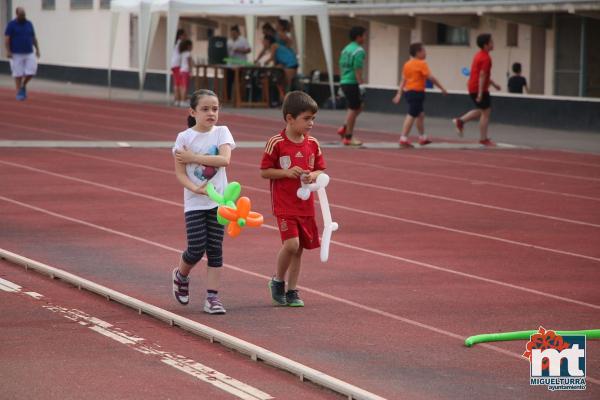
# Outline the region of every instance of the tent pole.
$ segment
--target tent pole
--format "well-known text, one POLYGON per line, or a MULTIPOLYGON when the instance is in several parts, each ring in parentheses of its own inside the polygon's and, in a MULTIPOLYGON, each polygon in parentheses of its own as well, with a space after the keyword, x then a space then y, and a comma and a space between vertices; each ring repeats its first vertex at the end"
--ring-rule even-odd
POLYGON ((330 28, 329 23, 329 18, 326 12, 324 12, 317 15, 323 48, 325 56, 327 67, 329 84, 333 107, 335 110, 335 98, 333 61, 332 53, 331 40, 330 28))
POLYGON ((111 99, 112 95, 112 71, 113 57, 116 40, 116 31, 117 31, 120 14, 121 13, 113 11, 111 14, 111 27, 109 41, 109 50, 107 78, 108 82, 108 99, 111 99))

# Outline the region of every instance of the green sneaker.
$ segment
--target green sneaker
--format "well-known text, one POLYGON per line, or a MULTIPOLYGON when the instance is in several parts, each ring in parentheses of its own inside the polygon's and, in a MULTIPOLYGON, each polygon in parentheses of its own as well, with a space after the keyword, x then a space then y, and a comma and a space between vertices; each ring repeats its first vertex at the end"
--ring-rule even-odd
POLYGON ((285 295, 286 300, 289 307, 304 307, 304 302, 299 298, 298 294, 298 290, 288 290, 285 295))
POLYGON ((268 287, 269 287, 273 305, 278 306, 283 306, 287 305, 286 301, 285 286, 285 282, 276 282, 273 277, 268 283, 268 287))

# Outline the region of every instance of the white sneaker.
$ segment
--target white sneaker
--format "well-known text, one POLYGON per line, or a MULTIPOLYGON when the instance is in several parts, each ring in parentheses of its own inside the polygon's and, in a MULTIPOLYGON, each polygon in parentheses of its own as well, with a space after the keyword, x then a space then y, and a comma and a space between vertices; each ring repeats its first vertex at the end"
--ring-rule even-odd
POLYGON ((218 296, 211 296, 206 298, 204 306, 204 312, 210 314, 224 314, 227 312, 226 311, 218 296))

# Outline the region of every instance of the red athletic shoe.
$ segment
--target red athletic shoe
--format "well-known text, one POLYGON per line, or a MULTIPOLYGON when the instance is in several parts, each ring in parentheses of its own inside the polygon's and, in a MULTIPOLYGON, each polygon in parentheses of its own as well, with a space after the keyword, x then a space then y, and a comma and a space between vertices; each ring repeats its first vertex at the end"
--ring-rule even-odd
POLYGON ((411 143, 407 141, 402 140, 398 142, 400 143, 399 144, 400 148, 405 148, 403 149, 412 148, 414 147, 411 143))
POLYGON ((338 135, 339 135, 343 138, 346 134, 346 125, 344 125, 340 127, 337 131, 338 135))
POLYGON ((419 140, 419 145, 421 146, 425 146, 432 143, 432 141, 428 139, 424 139, 426 140, 419 140))
POLYGON ((493 142, 488 138, 489 139, 481 140, 480 139, 480 144, 487 147, 493 147, 497 145, 493 142))
POLYGON ((453 118, 452 121, 455 127, 457 133, 459 137, 463 137, 464 133, 464 122, 459 118, 453 118))

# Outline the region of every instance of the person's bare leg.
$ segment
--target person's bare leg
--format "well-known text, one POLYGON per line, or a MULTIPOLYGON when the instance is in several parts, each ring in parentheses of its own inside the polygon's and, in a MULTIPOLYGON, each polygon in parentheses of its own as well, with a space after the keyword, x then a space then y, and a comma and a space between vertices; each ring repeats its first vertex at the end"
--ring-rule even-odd
POLYGON ((285 69, 285 89, 286 93, 290 91, 292 86, 293 80, 296 74, 296 70, 294 69, 285 69))
POLYGON ((301 257, 303 252, 303 248, 299 247, 298 251, 292 256, 288 272, 288 290, 295 290, 298 280, 300 272, 301 266, 301 257))
POLYGON ((33 77, 32 75, 28 75, 30 76, 25 76, 24 80, 22 85, 23 85, 24 88, 27 84, 33 77))
POLYGON ((279 252, 277 259, 277 270, 275 278, 279 281, 284 281, 287 273, 292 261, 293 256, 297 253, 300 247, 298 237, 285 240, 282 247, 279 252))
POLYGON ((359 109, 351 110, 353 109, 348 109, 346 119, 346 136, 347 138, 351 138, 353 134, 356 123, 357 116, 361 113, 362 109, 362 105, 359 109))
POLYGON ((15 77, 15 86, 17 91, 20 90, 20 89, 22 85, 22 77, 15 77))
POLYGON ((412 115, 407 114, 403 123, 403 127, 401 132, 401 136, 400 140, 407 140, 413 125, 415 119, 412 115))
POLYGON ((179 267, 178 270, 181 276, 187 277, 191 271, 194 266, 185 262, 183 259, 180 259, 179 267))
POLYGON ((425 115, 424 112, 420 113, 416 120, 416 126, 419 133, 420 139, 422 140, 426 139, 424 123, 424 121, 425 115))
POLYGON ((478 109, 474 109, 467 112, 467 113, 460 117, 460 121, 461 120, 465 123, 472 120, 478 119, 481 117, 482 111, 483 110, 478 109))
POLYGON ((491 108, 486 108, 488 109, 482 110, 480 119, 479 123, 480 135, 480 140, 484 140, 488 139, 488 129, 491 111, 491 108))
POLYGON ((221 273, 222 267, 207 267, 207 280, 206 289, 218 291, 221 280, 221 273))

